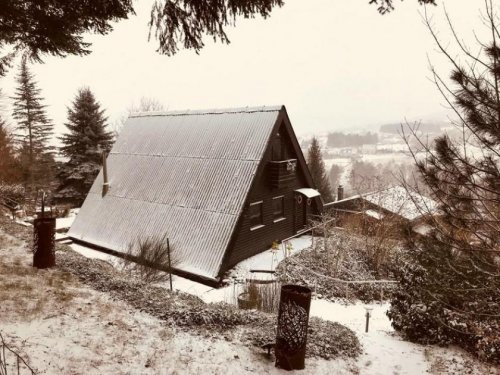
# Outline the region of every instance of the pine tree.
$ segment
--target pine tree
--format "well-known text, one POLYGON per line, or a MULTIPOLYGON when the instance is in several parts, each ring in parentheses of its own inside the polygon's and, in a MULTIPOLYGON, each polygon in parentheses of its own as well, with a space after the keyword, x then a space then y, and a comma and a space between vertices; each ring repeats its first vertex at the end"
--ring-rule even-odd
POLYGON ((83 88, 78 91, 71 108, 68 108, 68 121, 65 125, 70 132, 60 137, 63 145, 60 149, 62 155, 70 159, 62 167, 58 175, 60 182, 55 197, 58 202, 70 203, 78 206, 82 204, 100 169, 101 156, 103 151, 110 151, 114 137, 106 129, 106 118, 102 109, 89 88, 83 88))
POLYGON ((7 126, 5 121, 0 116, 0 185, 4 184, 8 184, 13 183, 18 181, 19 175, 14 154, 13 141, 11 136, 8 131, 7 126))
POLYGON ((321 150, 317 138, 313 137, 310 145, 308 151, 307 163, 314 183, 320 194, 325 202, 329 202, 333 200, 330 184, 327 177, 325 168, 325 164, 323 160, 321 150))
POLYGON ((453 140, 445 135, 438 138, 430 148, 422 141, 427 157, 423 160, 415 157, 417 167, 425 183, 440 206, 440 214, 432 216, 429 223, 433 229, 427 237, 416 236, 410 237, 409 259, 400 276, 400 287, 394 297, 389 314, 395 328, 402 331, 408 338, 419 342, 452 343, 459 345, 484 358, 500 364, 500 230, 500 93, 498 85, 500 81, 500 46, 498 42, 498 16, 494 11, 492 1, 487 1, 485 14, 492 38, 488 43, 481 43, 482 55, 470 54, 460 38, 455 39, 468 62, 455 59, 440 42, 429 23, 429 28, 438 46, 453 66, 449 84, 434 71, 435 82, 460 121, 454 123, 461 131, 463 139, 453 140))
POLYGON ((41 104, 42 100, 41 91, 37 86, 33 76, 28 67, 27 58, 23 57, 16 80, 18 85, 15 92, 13 107, 13 118, 17 121, 16 134, 16 140, 20 156, 21 166, 24 176, 24 183, 28 187, 28 191, 32 193, 41 187, 46 188, 50 185, 52 174, 52 169, 54 165, 53 152, 54 148, 49 143, 53 133, 53 124, 47 117, 45 111, 45 106, 41 104))

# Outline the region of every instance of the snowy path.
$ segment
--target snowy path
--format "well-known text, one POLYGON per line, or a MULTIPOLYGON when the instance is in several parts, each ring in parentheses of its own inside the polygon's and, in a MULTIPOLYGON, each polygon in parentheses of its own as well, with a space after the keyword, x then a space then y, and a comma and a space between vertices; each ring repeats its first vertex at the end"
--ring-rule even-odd
POLYGON ((352 305, 343 305, 322 300, 313 300, 311 306, 311 316, 315 316, 342 324, 353 330, 362 344, 364 352, 358 359, 358 366, 361 374, 379 375, 398 374, 414 375, 427 373, 429 365, 425 358, 423 346, 404 341, 395 334, 385 313, 389 304, 373 304, 367 305, 360 303, 352 305), (373 308, 370 319, 369 332, 365 334, 365 306, 373 308))

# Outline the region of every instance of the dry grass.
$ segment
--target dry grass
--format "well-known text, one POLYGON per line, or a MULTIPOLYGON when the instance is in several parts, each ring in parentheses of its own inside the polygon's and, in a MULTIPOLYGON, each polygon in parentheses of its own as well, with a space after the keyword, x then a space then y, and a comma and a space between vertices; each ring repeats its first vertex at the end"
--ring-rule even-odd
POLYGON ((75 290, 75 280, 71 274, 54 270, 39 270, 32 267, 32 257, 29 253, 13 255, 12 252, 14 247, 22 246, 22 242, 6 234, 0 234, 0 302, 0 312, 5 320, 30 320, 38 317, 42 317, 56 310, 63 311, 76 297, 85 297, 85 293, 75 290))

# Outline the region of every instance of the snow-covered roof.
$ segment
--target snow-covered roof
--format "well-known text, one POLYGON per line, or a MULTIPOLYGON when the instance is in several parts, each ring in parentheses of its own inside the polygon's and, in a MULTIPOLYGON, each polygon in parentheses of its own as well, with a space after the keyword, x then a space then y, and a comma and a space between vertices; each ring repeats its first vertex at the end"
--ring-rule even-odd
POLYGON ((299 188, 301 189, 297 189, 294 191, 303 195, 308 198, 313 198, 319 196, 320 196, 320 194, 316 189, 308 188, 299 188))
POLYGON ((422 195, 414 191, 410 191, 401 186, 395 186, 390 188, 378 191, 349 197, 332 203, 331 207, 334 207, 341 203, 361 198, 372 204, 380 207, 385 210, 401 216, 410 221, 414 220, 426 214, 434 212, 437 208, 437 203, 433 200, 422 195))
POLYGON ((128 119, 107 160, 108 177, 110 186, 109 192, 102 197, 102 170, 94 183, 69 233, 70 237, 112 250, 123 252, 128 244, 140 237, 167 235, 181 262, 176 268, 194 274, 208 278, 214 278, 218 275, 224 255, 270 136, 279 116, 284 107, 258 107, 236 109, 136 114, 128 119))
POLYGON ((437 207, 437 203, 432 199, 425 197, 418 193, 407 189, 401 186, 395 186, 381 191, 363 195, 363 198, 371 203, 379 206, 386 210, 399 215, 409 220, 414 220, 430 212, 434 211, 437 207))

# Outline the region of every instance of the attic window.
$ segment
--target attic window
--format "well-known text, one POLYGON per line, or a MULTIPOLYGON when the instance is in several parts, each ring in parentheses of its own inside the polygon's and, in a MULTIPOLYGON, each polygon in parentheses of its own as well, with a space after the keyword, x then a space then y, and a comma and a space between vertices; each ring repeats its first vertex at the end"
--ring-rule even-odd
POLYGON ((264 202, 260 201, 259 202, 255 202, 250 204, 249 206, 249 210, 250 228, 252 230, 257 229, 263 226, 263 203, 264 202))
POLYGON ((284 196, 277 196, 279 197, 275 197, 272 199, 273 211, 273 221, 276 222, 281 221, 285 219, 284 208, 284 196))

